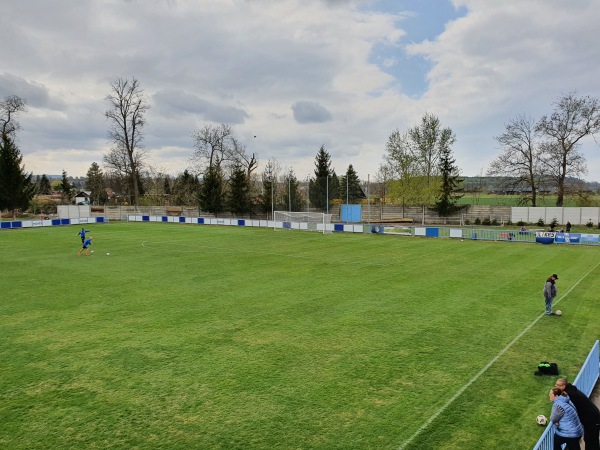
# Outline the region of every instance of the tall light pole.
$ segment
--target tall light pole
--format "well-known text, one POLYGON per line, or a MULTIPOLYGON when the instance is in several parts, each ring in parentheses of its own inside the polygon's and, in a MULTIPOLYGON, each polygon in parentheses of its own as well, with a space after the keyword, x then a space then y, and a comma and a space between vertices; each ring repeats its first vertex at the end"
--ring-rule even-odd
POLYGON ((329 193, 328 188, 329 172, 327 175, 326 181, 327 179, 326 192, 326 213, 329 214, 329 193))
POLYGON ((290 214, 291 212, 291 169, 290 172, 288 174, 288 191, 289 209, 290 214))
POLYGON ((368 210, 368 223, 370 226, 370 189, 369 191, 370 185, 370 174, 368 174, 367 187, 367 192, 368 210))
POLYGON ((310 175, 309 173, 307 180, 307 214, 311 213, 310 212, 310 201, 309 197, 310 191, 310 175))
POLYGON ((270 177, 271 179, 271 197, 272 209, 272 213, 271 220, 274 220, 274 182, 273 175, 272 173, 270 177))

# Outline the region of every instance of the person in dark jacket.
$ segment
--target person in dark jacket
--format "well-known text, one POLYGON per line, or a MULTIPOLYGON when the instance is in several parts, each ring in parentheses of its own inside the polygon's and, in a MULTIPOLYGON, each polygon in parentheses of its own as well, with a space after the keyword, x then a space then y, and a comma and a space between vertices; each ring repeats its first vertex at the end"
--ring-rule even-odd
POLYGON ((552 311, 552 305, 553 301, 557 294, 557 290, 555 282, 558 278, 557 274, 553 274, 552 276, 547 279, 544 288, 543 293, 545 300, 545 315, 555 315, 552 311))
POLYGON ((85 229, 83 226, 80 232, 78 232, 79 237, 80 236, 82 244, 82 246, 85 241, 86 239, 86 233, 90 232, 90 230, 85 230, 85 229))
POLYGON ((600 450, 600 411, 596 405, 582 392, 575 386, 568 382, 567 378, 559 378, 554 386, 562 390, 560 391, 566 392, 577 411, 578 416, 584 428, 584 441, 586 450, 600 450))
POLYGON ((566 449, 571 450, 580 450, 580 440, 583 434, 583 428, 579 419, 574 405, 569 399, 568 395, 558 388, 554 387, 549 391, 549 400, 553 402, 552 411, 550 418, 550 422, 555 426, 554 445, 554 450, 561 450, 563 444, 566 444, 566 449))
POLYGON ((90 236, 89 238, 85 240, 81 249, 79 250, 78 255, 79 257, 84 250, 85 250, 85 254, 86 256, 90 256, 89 246, 93 245, 92 244, 92 239, 94 239, 90 236))

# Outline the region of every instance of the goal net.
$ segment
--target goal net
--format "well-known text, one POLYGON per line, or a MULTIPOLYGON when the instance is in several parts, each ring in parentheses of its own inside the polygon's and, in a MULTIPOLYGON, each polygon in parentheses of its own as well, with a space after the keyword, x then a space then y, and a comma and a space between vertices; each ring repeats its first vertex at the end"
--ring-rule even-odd
POLYGON ((333 232, 330 226, 332 214, 319 213, 315 212, 299 212, 275 211, 274 214, 275 229, 279 228, 286 229, 293 229, 309 231, 317 231, 325 233, 333 232))

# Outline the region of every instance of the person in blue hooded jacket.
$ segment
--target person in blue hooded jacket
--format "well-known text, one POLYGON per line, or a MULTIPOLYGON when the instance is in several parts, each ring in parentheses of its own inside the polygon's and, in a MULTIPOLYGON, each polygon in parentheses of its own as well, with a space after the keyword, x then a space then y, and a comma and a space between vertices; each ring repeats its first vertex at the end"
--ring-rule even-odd
POLYGON ((554 450, 558 450, 562 449, 562 445, 566 443, 566 449, 571 450, 580 450, 580 440, 583 435, 583 428, 577 414, 576 408, 570 400, 567 394, 563 392, 560 388, 555 387, 550 390, 549 395, 550 401, 553 402, 552 411, 550 418, 550 422, 555 425, 554 446, 554 450))

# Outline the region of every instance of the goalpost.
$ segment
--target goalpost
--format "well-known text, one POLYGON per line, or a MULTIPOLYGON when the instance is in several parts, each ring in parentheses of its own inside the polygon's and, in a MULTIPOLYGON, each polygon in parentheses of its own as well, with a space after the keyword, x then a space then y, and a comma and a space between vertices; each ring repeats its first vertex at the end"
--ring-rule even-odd
POLYGON ((315 212, 302 212, 274 211, 274 220, 275 224, 274 229, 280 228, 285 229, 293 229, 309 231, 315 231, 322 232, 323 234, 333 232, 328 226, 331 222, 332 214, 319 213, 315 212))

